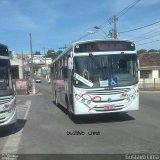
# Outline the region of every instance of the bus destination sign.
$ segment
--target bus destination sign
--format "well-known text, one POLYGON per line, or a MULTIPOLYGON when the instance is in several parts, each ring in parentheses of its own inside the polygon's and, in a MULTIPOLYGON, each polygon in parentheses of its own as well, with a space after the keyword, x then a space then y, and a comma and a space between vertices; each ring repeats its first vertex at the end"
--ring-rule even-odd
POLYGON ((74 50, 75 53, 92 52, 97 52, 114 51, 134 51, 135 49, 135 44, 133 42, 125 41, 97 41, 93 42, 88 42, 84 43, 76 44, 74 50))

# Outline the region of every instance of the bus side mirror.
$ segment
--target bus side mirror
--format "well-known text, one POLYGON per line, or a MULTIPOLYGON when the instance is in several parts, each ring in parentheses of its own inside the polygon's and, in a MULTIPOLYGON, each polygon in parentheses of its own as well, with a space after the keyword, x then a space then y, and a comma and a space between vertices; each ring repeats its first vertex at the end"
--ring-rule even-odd
POLYGON ((68 71, 67 67, 63 67, 62 70, 62 74, 63 78, 68 78, 68 71))
POLYGON ((68 67, 71 71, 73 68, 73 58, 69 57, 68 60, 68 67))

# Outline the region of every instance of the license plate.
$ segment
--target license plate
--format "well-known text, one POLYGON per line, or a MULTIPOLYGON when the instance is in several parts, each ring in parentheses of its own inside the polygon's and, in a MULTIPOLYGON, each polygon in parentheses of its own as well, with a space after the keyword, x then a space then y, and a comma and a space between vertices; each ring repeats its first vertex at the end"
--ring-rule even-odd
POLYGON ((104 110, 113 110, 114 108, 114 106, 112 105, 106 105, 105 107, 104 105, 104 110))

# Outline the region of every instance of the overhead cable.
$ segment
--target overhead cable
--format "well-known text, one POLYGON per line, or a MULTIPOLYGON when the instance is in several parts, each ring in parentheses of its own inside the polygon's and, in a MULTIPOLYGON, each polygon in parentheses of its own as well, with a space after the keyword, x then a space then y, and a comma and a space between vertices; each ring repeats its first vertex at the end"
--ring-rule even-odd
POLYGON ((128 12, 129 9, 133 8, 136 4, 140 2, 142 0, 136 0, 128 6, 123 9, 123 10, 118 13, 117 12, 117 16, 116 14, 117 18, 121 17, 122 16, 127 12, 128 12))
POLYGON ((152 23, 144 26, 133 29, 125 31, 119 32, 120 33, 125 33, 134 31, 148 27, 154 25, 158 23, 160 23, 160 21, 159 21, 152 23))
POLYGON ((160 41, 160 40, 155 40, 153 41, 147 42, 145 43, 135 45, 137 46, 148 44, 153 43, 160 41))

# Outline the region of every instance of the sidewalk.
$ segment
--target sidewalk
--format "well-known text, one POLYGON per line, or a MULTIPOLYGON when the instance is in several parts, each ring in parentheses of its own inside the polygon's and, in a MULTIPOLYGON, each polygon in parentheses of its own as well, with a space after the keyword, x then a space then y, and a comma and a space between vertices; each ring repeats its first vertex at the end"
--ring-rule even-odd
POLYGON ((160 88, 139 88, 139 92, 144 93, 148 93, 146 92, 151 93, 160 93, 160 88))

